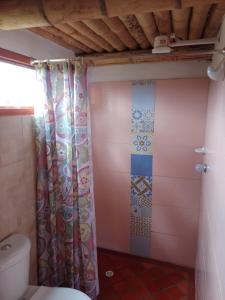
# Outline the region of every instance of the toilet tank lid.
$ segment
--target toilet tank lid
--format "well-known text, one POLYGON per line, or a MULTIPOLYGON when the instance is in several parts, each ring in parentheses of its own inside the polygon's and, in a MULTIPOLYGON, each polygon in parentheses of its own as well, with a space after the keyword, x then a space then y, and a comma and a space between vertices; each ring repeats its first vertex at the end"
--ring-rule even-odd
POLYGON ((24 235, 20 234, 14 234, 0 242, 0 272, 5 270, 19 262, 19 261, 27 255, 29 255, 29 253, 31 245, 29 238, 24 235))

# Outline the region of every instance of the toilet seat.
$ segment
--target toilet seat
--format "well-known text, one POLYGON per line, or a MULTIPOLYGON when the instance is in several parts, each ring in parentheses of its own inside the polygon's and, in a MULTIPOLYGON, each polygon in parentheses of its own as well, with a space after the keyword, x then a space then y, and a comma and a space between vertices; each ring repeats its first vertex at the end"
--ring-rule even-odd
POLYGON ((24 299, 27 300, 77 300, 90 300, 90 299, 87 295, 80 291, 73 289, 69 288, 53 287, 39 286, 41 287, 29 287, 29 288, 24 299))

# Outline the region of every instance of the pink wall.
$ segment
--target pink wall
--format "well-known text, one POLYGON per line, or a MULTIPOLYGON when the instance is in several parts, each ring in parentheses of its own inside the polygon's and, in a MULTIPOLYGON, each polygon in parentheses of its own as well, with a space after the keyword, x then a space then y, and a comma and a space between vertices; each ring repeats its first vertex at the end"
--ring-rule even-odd
MULTIPOLYGON (((172 262, 182 265, 194 266, 196 247, 199 202, 201 181, 199 175, 194 171, 194 167, 197 162, 201 162, 201 156, 193 153, 193 148, 200 146, 203 142, 208 88, 208 79, 177 79, 175 80, 156 80, 156 96, 155 129, 153 144, 153 196, 152 219, 151 248, 150 256, 156 259, 172 262)), ((131 101, 131 82, 91 83, 90 88, 92 116, 92 126, 95 192, 98 246, 106 248, 129 253, 130 195, 130 163, 131 143, 130 139, 131 101)))
POLYGON ((208 152, 204 159, 207 164, 210 168, 208 172, 203 177, 202 196, 200 210, 200 225, 196 281, 197 285, 197 300, 225 300, 225 264, 224 247, 225 215, 225 171, 224 173, 225 164, 225 82, 215 82, 211 81, 210 85, 207 117, 206 134, 205 144, 208 150, 208 152))
POLYGON ((129 252, 129 227, 130 205, 130 124, 131 98, 131 83, 127 82, 117 83, 99 83, 91 84, 90 88, 91 102, 93 156, 94 170, 94 185, 96 212, 97 240, 99 247, 111 249, 124 252, 129 252))
POLYGON ((179 265, 194 266, 195 261, 198 225, 199 204, 201 183, 199 174, 195 172, 195 164, 201 162, 202 157, 194 152, 194 148, 201 146, 204 140, 205 121, 208 92, 208 79, 176 79, 174 80, 162 80, 156 81, 156 97, 155 128, 153 146, 153 155, 154 159, 153 168, 153 196, 152 219, 151 250, 151 256, 156 259, 175 263, 179 265))

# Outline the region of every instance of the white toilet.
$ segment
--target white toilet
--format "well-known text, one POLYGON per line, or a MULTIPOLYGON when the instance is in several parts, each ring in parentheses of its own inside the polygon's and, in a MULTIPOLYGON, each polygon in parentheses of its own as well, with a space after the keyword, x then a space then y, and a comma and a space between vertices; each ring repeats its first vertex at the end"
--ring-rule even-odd
POLYGON ((0 244, 0 300, 69 300, 90 300, 90 298, 86 295, 80 291, 68 288, 56 288, 41 286, 29 286, 28 283, 29 268, 30 264, 29 262, 31 243, 29 239, 25 236, 20 234, 15 234, 3 240, 0 244))

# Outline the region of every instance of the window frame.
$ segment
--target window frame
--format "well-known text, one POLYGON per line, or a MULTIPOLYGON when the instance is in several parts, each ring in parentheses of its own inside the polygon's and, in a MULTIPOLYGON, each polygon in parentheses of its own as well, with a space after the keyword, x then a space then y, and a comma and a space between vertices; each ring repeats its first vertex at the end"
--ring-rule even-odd
MULTIPOLYGON (((31 65, 31 61, 34 59, 33 58, 14 52, 6 49, 0 48, 0 61, 28 68, 33 69, 35 68, 31 65)), ((9 106, 11 107, 4 106, 0 106, 0 117, 3 116, 8 116, 13 115, 11 116, 20 115, 33 115, 34 113, 34 108, 32 107, 25 107, 9 106)))

